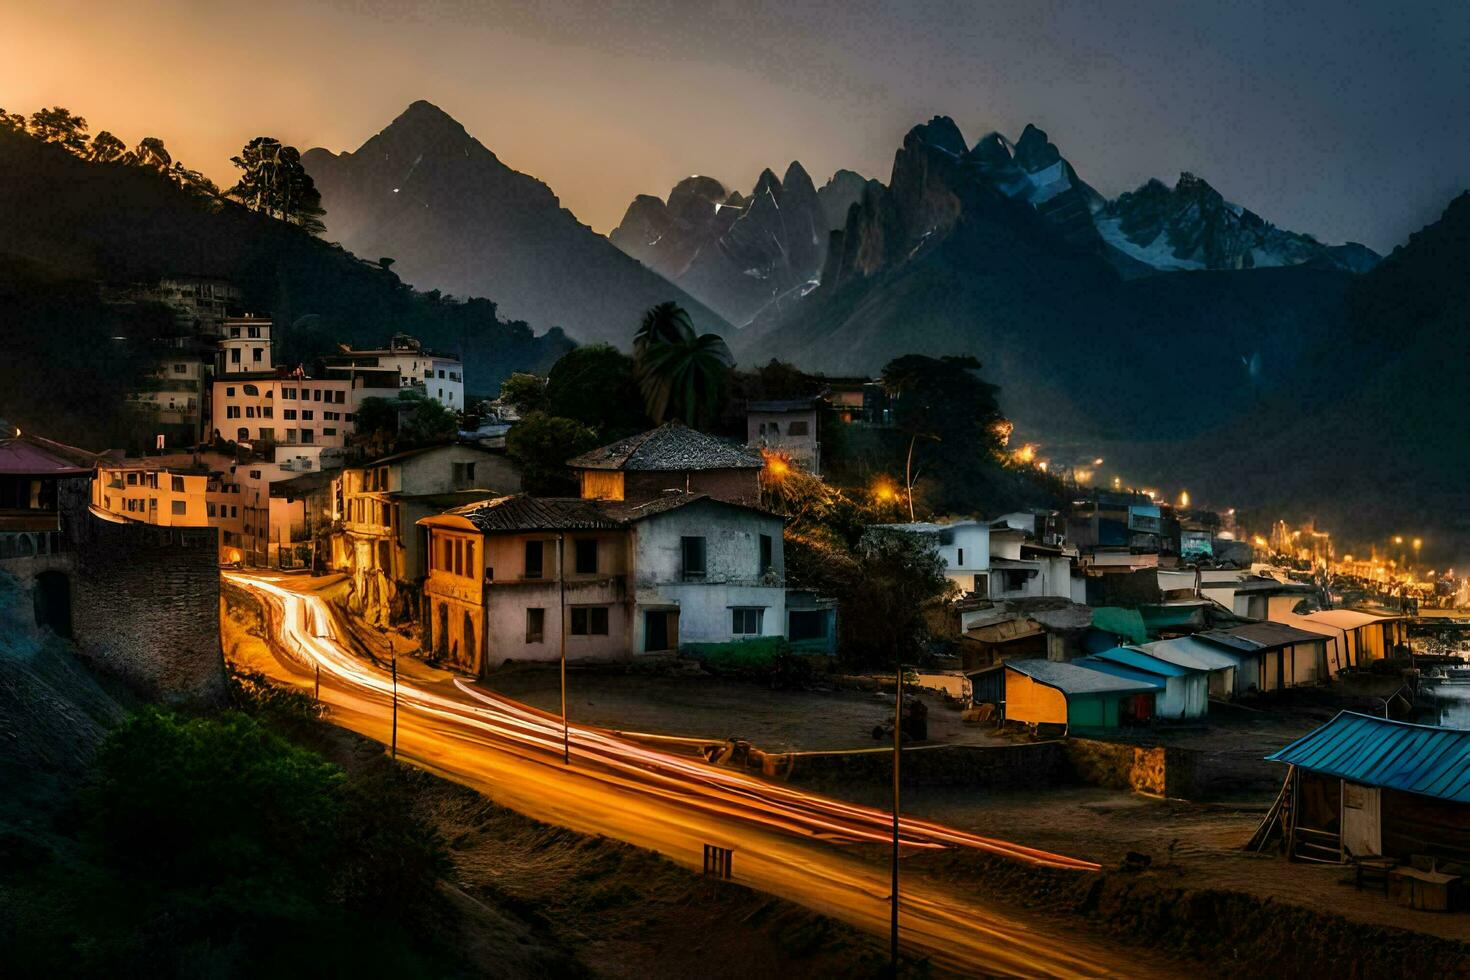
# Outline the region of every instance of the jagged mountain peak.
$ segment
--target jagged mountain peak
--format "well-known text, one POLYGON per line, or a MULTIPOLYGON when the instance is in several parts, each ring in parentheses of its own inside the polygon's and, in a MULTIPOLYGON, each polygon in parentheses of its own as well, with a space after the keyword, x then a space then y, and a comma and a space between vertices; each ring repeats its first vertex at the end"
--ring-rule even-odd
POLYGON ((967 151, 966 143, 959 127, 951 117, 936 115, 927 122, 913 127, 905 137, 904 143, 906 147, 913 143, 920 143, 941 150, 955 158, 963 157, 967 151))
POLYGON ((1028 172, 1035 172, 1053 165, 1062 159, 1060 151, 1048 138, 1047 133, 1029 122, 1024 128, 1020 138, 1016 141, 1013 156, 1016 163, 1028 172))

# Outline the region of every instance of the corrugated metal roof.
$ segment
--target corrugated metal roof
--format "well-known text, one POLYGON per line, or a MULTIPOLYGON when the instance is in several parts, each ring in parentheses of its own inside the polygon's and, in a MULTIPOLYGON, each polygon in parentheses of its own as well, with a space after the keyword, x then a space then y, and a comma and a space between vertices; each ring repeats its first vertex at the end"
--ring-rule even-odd
POLYGON ((1343 711, 1328 723, 1265 758, 1269 761, 1281 762, 1371 786, 1377 786, 1470 804, 1470 731, 1412 724, 1343 711))
POLYGON ((1341 629, 1350 630, 1375 623, 1391 621, 1403 618, 1398 616, 1373 614, 1346 609, 1335 609, 1311 613, 1302 618, 1341 629))
POLYGON ((569 460, 567 466, 576 469, 647 471, 677 471, 711 469, 758 469, 764 467, 764 457, 757 451, 704 433, 677 422, 669 422, 659 427, 593 450, 569 460))
POLYGON ((1103 694, 1149 693, 1159 689, 1155 683, 1130 680, 1071 663, 1050 661, 1041 659, 1005 660, 1004 665, 1048 686, 1054 687, 1069 696, 1081 696, 1103 694))
POLYGON ((1198 635, 1227 647, 1245 652, 1279 649, 1296 643, 1313 642, 1323 642, 1323 636, 1318 633, 1301 629, 1279 622, 1253 622, 1235 626, 1206 631, 1198 635))
POLYGON ((1137 649, 1166 662, 1193 669, 1210 671, 1238 667, 1239 661, 1222 650, 1192 636, 1170 639, 1138 644, 1137 649))
POLYGON ((1155 690, 1161 691, 1167 688, 1166 678, 1117 662, 1102 659, 1095 654, 1073 661, 1074 664, 1122 678, 1153 686, 1155 690))
POLYGON ((1096 658, 1120 664, 1149 674, 1167 677, 1185 676, 1193 671, 1197 672, 1198 668, 1187 668, 1153 656, 1141 650, 1124 647, 1117 647, 1096 653, 1091 659, 1096 658))

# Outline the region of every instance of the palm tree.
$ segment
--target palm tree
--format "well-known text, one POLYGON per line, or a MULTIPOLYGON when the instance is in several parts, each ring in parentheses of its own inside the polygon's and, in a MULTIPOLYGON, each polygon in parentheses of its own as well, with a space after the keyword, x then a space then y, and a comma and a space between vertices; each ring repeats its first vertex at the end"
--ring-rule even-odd
POLYGON ((648 415, 659 423, 675 417, 696 428, 704 427, 715 418, 723 401, 734 360, 725 341, 716 334, 696 335, 689 315, 674 302, 666 302, 648 310, 635 337, 635 370, 648 415))

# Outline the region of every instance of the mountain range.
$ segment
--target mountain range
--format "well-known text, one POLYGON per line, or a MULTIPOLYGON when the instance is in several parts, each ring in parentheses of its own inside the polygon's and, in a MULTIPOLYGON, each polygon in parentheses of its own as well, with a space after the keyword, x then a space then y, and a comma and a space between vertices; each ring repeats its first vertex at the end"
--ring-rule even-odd
POLYGON ((647 194, 636 197, 609 238, 614 245, 708 304, 735 326, 744 326, 759 314, 777 312, 817 284, 831 232, 844 226, 848 209, 858 201, 870 182, 851 170, 840 170, 819 189, 799 162, 793 161, 779 179, 770 168, 762 172, 748 196, 727 189, 713 177, 695 175, 678 182, 665 200, 647 194))
POLYGON ((580 342, 610 341, 627 347, 644 311, 670 299, 685 307, 702 330, 728 331, 730 326, 707 306, 625 254, 562 207, 554 192, 539 179, 509 168, 454 119, 427 101, 417 101, 354 152, 335 153, 319 148, 306 151, 301 159, 321 193, 328 236, 361 256, 394 258, 394 271, 417 288, 467 296, 493 296, 505 314, 545 329, 558 325, 580 342))

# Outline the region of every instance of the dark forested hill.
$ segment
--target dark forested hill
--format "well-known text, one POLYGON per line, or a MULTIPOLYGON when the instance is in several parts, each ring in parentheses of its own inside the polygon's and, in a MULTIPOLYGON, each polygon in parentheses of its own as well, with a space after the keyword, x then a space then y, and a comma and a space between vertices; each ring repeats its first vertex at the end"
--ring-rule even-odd
POLYGON ((537 337, 526 323, 501 320, 491 300, 446 301, 436 293, 417 293, 387 270, 293 227, 227 202, 188 194, 150 170, 118 164, 94 164, 22 133, 0 130, 0 319, 8 356, 0 359, 0 416, 22 420, 48 399, 73 402, 83 428, 90 413, 94 426, 100 406, 84 404, 102 376, 124 388, 135 361, 108 337, 148 333, 145 325, 116 322, 147 315, 109 307, 99 299, 98 284, 151 283, 168 274, 229 278, 242 289, 246 309, 275 319, 279 363, 308 362, 341 342, 376 346, 398 331, 414 334, 430 347, 457 353, 465 360, 468 390, 491 393, 512 370, 544 370, 572 344, 557 330, 537 337))

